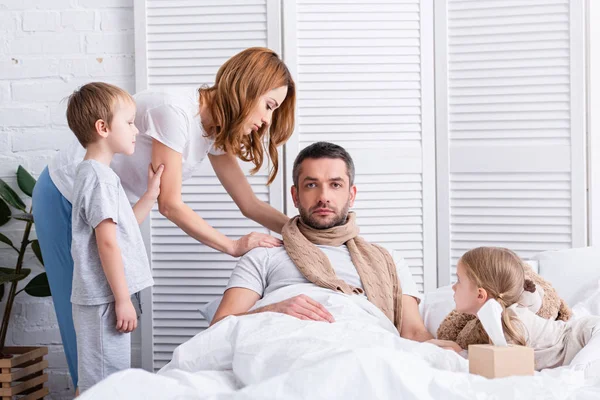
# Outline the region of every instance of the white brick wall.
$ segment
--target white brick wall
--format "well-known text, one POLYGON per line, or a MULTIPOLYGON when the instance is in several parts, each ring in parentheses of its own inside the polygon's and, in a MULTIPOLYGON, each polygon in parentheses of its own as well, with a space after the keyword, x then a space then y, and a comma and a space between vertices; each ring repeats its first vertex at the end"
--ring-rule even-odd
MULTIPOLYGON (((12 184, 19 163, 37 176, 56 152, 70 142, 72 134, 66 125, 64 99, 77 87, 87 82, 100 80, 118 85, 133 93, 134 87, 134 71, 133 0, 0 0, 0 176, 12 184)), ((51 299, 32 298, 23 292, 17 296, 7 340, 7 345, 44 345, 49 347, 50 399, 71 399, 73 392, 51 299)), ((23 223, 12 223, 0 229, 14 241, 20 241, 23 223)), ((0 243, 0 265, 13 266, 17 258, 0 243)), ((139 332, 134 336, 133 365, 140 366, 139 332)), ((33 268, 32 277, 40 273, 34 256, 30 254, 26 259, 26 266, 33 268)), ((2 304, 0 314, 4 312, 4 301, 2 304)))

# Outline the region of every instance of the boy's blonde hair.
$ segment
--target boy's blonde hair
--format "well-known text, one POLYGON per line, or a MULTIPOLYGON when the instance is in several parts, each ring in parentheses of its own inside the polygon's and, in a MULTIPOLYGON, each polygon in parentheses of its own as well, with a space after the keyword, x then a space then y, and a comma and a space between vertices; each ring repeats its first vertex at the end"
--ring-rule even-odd
POLYGON ((93 82, 85 85, 75 91, 69 96, 66 114, 68 125, 84 148, 98 139, 95 126, 96 121, 101 119, 110 127, 119 100, 129 101, 134 102, 132 96, 126 91, 114 85, 102 82, 93 82))
POLYGON ((461 257, 460 261, 463 266, 468 277, 477 287, 485 289, 489 298, 496 299, 503 309, 502 316, 503 332, 514 344, 526 345, 523 329, 514 325, 520 322, 517 318, 510 317, 506 311, 507 307, 517 303, 524 290, 525 280, 524 263, 519 256, 509 249, 497 247, 480 247, 468 251, 461 257))

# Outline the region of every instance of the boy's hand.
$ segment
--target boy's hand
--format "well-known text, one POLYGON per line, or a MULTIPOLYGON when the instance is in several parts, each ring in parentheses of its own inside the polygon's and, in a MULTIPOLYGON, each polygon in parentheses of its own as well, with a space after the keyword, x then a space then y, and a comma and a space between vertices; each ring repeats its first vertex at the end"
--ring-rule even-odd
POLYGON ((151 199, 155 201, 158 197, 160 193, 160 187, 161 177, 165 166, 161 164, 155 173, 152 167, 152 164, 149 164, 148 171, 148 184, 146 193, 151 199))
POLYGON ((115 308, 117 320, 116 327, 117 331, 123 333, 127 333, 131 332, 137 328, 137 315, 134 307, 130 298, 115 303, 115 308))

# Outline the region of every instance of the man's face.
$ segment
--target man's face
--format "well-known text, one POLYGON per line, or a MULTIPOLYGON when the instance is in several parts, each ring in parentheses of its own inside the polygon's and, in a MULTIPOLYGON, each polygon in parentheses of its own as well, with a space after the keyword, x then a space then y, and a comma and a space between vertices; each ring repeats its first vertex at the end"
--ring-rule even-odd
POLYGON ((295 205, 298 209, 302 220, 306 225, 316 229, 325 229, 344 224, 346 220, 349 208, 353 206, 356 193, 356 187, 350 184, 346 166, 344 160, 327 158, 313 159, 308 158, 301 163, 298 180, 298 187, 292 186, 292 197, 295 205))

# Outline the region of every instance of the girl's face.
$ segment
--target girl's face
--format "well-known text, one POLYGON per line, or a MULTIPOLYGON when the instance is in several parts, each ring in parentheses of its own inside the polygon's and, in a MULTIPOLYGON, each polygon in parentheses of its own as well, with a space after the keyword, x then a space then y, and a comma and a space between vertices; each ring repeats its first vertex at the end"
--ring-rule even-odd
POLYGON ((454 294, 454 300, 456 304, 456 309, 457 311, 469 314, 476 315, 479 310, 487 298, 486 290, 477 287, 475 283, 469 279, 466 273, 465 267, 460 259, 457 265, 457 282, 452 287, 454 294))
POLYGON ((282 86, 272 90, 261 96, 255 108, 246 123, 245 130, 244 129, 245 134, 249 134, 253 131, 257 131, 264 125, 269 126, 271 123, 274 110, 280 107, 287 95, 288 87, 286 86, 282 86))

